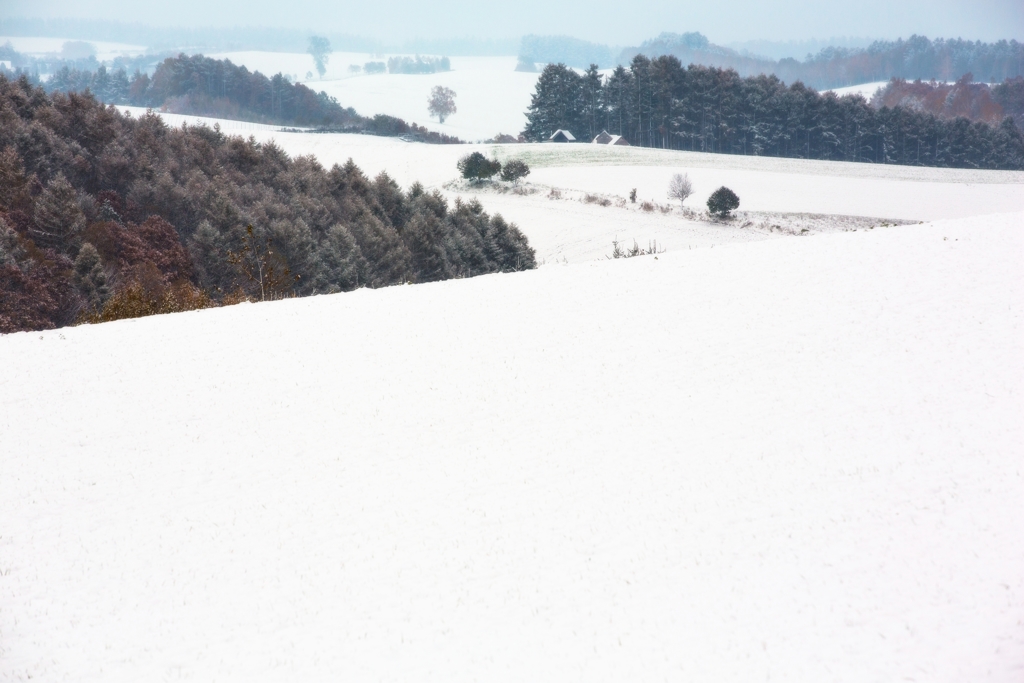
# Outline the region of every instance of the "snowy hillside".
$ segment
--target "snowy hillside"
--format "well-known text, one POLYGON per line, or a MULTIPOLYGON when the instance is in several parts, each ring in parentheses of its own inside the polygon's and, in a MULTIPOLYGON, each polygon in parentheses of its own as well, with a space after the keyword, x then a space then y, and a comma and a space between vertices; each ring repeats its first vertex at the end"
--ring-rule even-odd
POLYGON ((306 74, 314 71, 312 58, 307 54, 256 52, 234 52, 208 55, 217 59, 230 59, 233 63, 268 74, 285 73, 318 92, 322 90, 363 115, 389 114, 471 142, 489 139, 499 133, 517 135, 526 125, 526 113, 539 74, 515 72, 516 57, 450 57, 452 71, 432 74, 380 74, 352 73, 348 68, 353 65, 361 67, 368 62, 386 62, 391 55, 336 52, 331 54, 324 78, 307 79, 306 74), (459 111, 441 124, 427 113, 427 100, 434 85, 449 87, 457 93, 456 102, 459 111))
MULTIPOLYGON (((496 145, 425 145, 366 135, 282 133, 270 126, 197 117, 163 114, 169 125, 219 123, 227 134, 254 135, 259 141, 273 141, 291 156, 314 155, 325 167, 351 158, 371 177, 384 170, 406 188, 418 180, 429 188, 441 189, 451 198, 478 198, 489 212, 497 212, 523 229, 542 262, 598 260, 610 253, 613 239, 646 245, 654 241, 671 250, 764 239, 809 228, 812 232, 871 227, 898 220, 913 222, 1024 210, 1024 172, 930 168, 695 153, 653 149, 550 144, 496 145), (499 193, 488 187, 470 187, 456 183, 458 158, 476 149, 500 159, 523 158, 533 168, 526 187, 532 194, 499 193), (725 184, 740 195, 742 220, 726 225, 687 220, 665 194, 672 174, 686 172, 693 180, 695 194, 686 203, 691 209, 701 209, 715 188, 725 184), (587 193, 608 201, 609 206, 583 203, 587 193), (643 200, 671 211, 640 211, 643 200), (637 188, 638 204, 625 203, 631 189, 637 188), (562 194, 560 199, 550 199, 552 188, 562 194)), ((137 116, 144 109, 124 107, 137 116)))
POLYGON ((0 338, 0 679, 46 681, 220 680, 587 681, 1019 681, 1024 670, 1024 449, 1023 213, 736 245, 627 260, 541 267, 538 271, 251 305, 0 338))

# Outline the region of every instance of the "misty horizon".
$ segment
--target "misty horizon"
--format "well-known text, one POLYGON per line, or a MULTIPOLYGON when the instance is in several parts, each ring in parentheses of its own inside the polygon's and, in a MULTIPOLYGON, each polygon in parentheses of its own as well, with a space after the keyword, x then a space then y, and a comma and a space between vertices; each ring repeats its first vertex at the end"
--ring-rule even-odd
POLYGON ((796 0, 783 9, 743 0, 714 4, 673 4, 663 0, 654 0, 641 10, 623 14, 618 6, 605 2, 591 5, 586 13, 529 1, 510 13, 460 2, 448 5, 445 11, 417 3, 400 3, 383 17, 373 8, 358 6, 339 8, 320 0, 299 0, 288 5, 227 2, 215 4, 186 0, 170 5, 142 6, 122 0, 13 0, 0 10, 0 26, 41 20, 49 24, 77 21, 98 26, 114 22, 154 30, 207 33, 219 31, 242 33, 277 31, 342 35, 384 47, 456 41, 509 45, 527 34, 563 35, 616 47, 638 44, 662 33, 700 32, 716 44, 757 51, 740 45, 788 44, 857 45, 875 40, 891 40, 917 35, 939 38, 990 41, 1024 39, 1024 4, 1011 0, 989 0, 983 3, 867 0, 859 5, 822 7, 806 0, 796 0))

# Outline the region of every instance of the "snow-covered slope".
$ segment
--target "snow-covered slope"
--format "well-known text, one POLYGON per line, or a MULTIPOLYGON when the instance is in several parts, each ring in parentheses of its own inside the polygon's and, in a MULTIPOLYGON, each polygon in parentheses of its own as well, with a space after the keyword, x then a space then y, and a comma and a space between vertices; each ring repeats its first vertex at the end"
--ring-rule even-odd
POLYGON ((517 135, 526 125, 526 113, 539 74, 515 72, 517 57, 450 57, 451 72, 411 75, 351 73, 348 68, 353 65, 362 67, 367 61, 386 62, 389 57, 402 55, 379 55, 337 52, 330 55, 325 78, 305 78, 309 72, 315 73, 312 58, 307 54, 257 52, 233 52, 210 55, 271 75, 280 72, 287 74, 318 92, 322 90, 335 97, 343 106, 355 108, 361 115, 389 114, 471 142, 489 139, 499 133, 517 135), (438 84, 455 90, 458 111, 442 124, 429 116, 427 104, 431 89, 438 84))
POLYGON ((1019 681, 1024 670, 1024 426, 1023 217, 1021 213, 872 231, 776 240, 423 285, 228 308, 0 338, 0 679, 41 681, 221 680, 614 681, 1019 681))
MULTIPOLYGON (((429 188, 441 189, 451 198, 478 198, 488 211, 501 213, 523 229, 543 262, 600 259, 611 252, 613 239, 646 245, 654 241, 671 250, 763 239, 776 234, 756 229, 761 223, 791 228, 802 220, 791 213, 858 217, 871 226, 894 220, 922 221, 1024 210, 1024 172, 929 168, 696 153, 651 149, 558 144, 492 145, 425 145, 366 135, 282 133, 264 125, 163 114, 171 126, 186 122, 220 123, 227 133, 253 135, 260 141, 274 141, 290 155, 314 155, 325 167, 351 158, 371 177, 385 170, 405 188, 418 180, 429 188), (683 219, 680 210, 643 212, 639 208, 644 200, 666 208, 678 206, 665 195, 670 178, 676 172, 688 172, 696 189, 686 206, 700 209, 714 189, 725 184, 739 194, 744 217, 727 226, 683 219), (527 195, 494 192, 494 188, 454 185, 457 159, 475 149, 503 160, 521 157, 531 165, 527 195), (612 202, 609 206, 580 202, 590 192, 612 202), (637 188, 638 204, 625 204, 631 188, 637 188), (563 190, 561 199, 549 199, 551 189, 563 190)), ((817 218, 810 228, 856 227, 843 219, 817 218)), ((143 109, 125 108, 137 116, 143 109)))

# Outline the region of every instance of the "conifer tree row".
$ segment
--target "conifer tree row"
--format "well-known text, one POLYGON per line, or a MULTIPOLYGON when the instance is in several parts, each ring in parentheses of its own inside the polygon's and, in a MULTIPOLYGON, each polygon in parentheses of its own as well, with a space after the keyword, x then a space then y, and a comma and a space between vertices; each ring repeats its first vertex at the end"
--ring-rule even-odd
POLYGON ((579 139, 589 141, 603 129, 626 138, 633 145, 703 152, 963 168, 1024 169, 1024 137, 1010 116, 995 126, 962 118, 948 119, 900 107, 872 108, 863 97, 820 93, 798 82, 788 86, 774 76, 740 77, 735 71, 691 65, 685 69, 674 55, 651 59, 637 54, 628 68, 619 67, 603 80, 594 65, 582 75, 562 64, 549 64, 540 75, 527 115, 528 121, 524 134, 529 140, 544 141, 558 128, 570 130, 579 139))

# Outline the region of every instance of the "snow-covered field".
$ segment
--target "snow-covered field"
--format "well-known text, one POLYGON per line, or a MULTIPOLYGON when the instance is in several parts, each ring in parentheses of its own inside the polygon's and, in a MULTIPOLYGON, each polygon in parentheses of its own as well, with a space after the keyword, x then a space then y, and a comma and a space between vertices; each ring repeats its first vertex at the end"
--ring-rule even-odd
MULTIPOLYGON (((229 133, 253 134, 259 141, 273 140, 291 155, 314 155, 325 167, 352 158, 370 177, 385 170, 405 188, 418 181, 453 198, 478 198, 489 211, 500 213, 523 228, 543 262, 601 259, 611 252, 613 239, 645 246, 654 241, 670 250, 765 239, 780 232, 740 228, 743 224, 803 227, 805 214, 821 216, 812 231, 859 227, 836 215, 869 219, 867 227, 893 221, 922 221, 1024 210, 1024 172, 974 171, 719 155, 636 148, 548 144, 498 145, 428 145, 372 136, 277 132, 270 126, 164 114, 168 123, 218 123, 229 133), (524 189, 533 194, 521 195, 455 183, 457 159, 475 149, 503 160, 523 157, 533 169, 524 189), (727 225, 685 219, 676 204, 666 197, 670 177, 677 172, 689 173, 696 193, 686 203, 690 208, 702 208, 711 192, 724 184, 741 197, 742 220, 727 225), (608 207, 582 201, 588 193, 611 202, 608 207), (643 200, 671 210, 640 211, 643 200), (639 196, 637 205, 626 202, 633 187, 639 196), (552 188, 562 193, 562 199, 549 199, 552 188)), ((145 110, 128 108, 135 116, 145 110)))
MULTIPOLYGON (((39 56, 55 53, 60 53, 65 42, 77 39, 35 37, 0 36, 0 45, 10 42, 15 50, 28 55, 39 56)), ((145 46, 110 42, 89 40, 88 42, 96 49, 96 57, 100 62, 112 60, 119 56, 134 56, 146 52, 145 46)))
MULTIPOLYGON (((331 164, 353 158, 370 176, 385 170, 406 188, 416 179, 454 199, 474 199, 520 225, 546 264, 535 271, 253 305, 0 337, 0 680, 389 681, 899 681, 1019 683, 1024 675, 1024 272, 1024 173, 914 168, 565 145, 435 146, 369 136, 290 133, 219 120, 222 127, 331 164), (722 183, 741 196, 741 216, 729 224, 627 202, 628 191, 667 208, 665 189, 674 172, 689 172, 697 192, 686 204, 696 209, 722 183), (473 187, 455 179, 457 158, 475 149, 502 159, 524 157, 534 169, 520 195, 498 185, 473 187), (658 256, 606 261, 612 239, 666 247, 658 256)), ((164 115, 173 126, 198 118, 164 115)))
POLYGON ((491 139, 498 133, 517 135, 526 125, 526 113, 539 74, 515 72, 517 57, 450 57, 451 72, 412 75, 351 73, 348 68, 352 65, 362 66, 369 61, 384 62, 393 55, 336 52, 331 53, 324 78, 316 77, 312 57, 307 54, 256 52, 233 52, 209 55, 214 58, 225 59, 269 75, 281 72, 292 76, 317 91, 324 91, 337 98, 341 104, 355 108, 361 115, 389 114, 468 141, 491 139), (431 89, 438 84, 455 90, 458 112, 441 124, 427 112, 427 102, 431 89), (305 78, 311 71, 314 75, 312 79, 305 78))
POLYGON ((1024 327, 1024 213, 736 245, 627 260, 544 267, 533 271, 0 337, 0 679, 41 681, 237 680, 606 681, 1018 681, 1024 672, 1024 327))
POLYGON ((850 95, 862 95, 866 100, 870 101, 873 96, 878 89, 883 88, 887 85, 888 81, 879 81, 862 84, 832 89, 830 91, 835 93, 839 96, 850 95))

